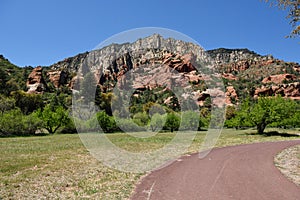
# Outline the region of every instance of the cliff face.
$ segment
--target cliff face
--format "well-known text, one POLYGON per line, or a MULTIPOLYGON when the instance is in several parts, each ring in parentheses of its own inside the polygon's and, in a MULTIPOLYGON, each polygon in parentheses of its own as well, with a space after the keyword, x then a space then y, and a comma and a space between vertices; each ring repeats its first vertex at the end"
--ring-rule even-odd
POLYGON ((26 84, 28 88, 28 93, 41 93, 46 90, 46 85, 47 85, 45 81, 42 73, 43 69, 40 65, 39 67, 34 68, 32 72, 29 74, 28 79, 26 84))
MULTIPOLYGON (((297 99, 300 95, 298 83, 300 67, 298 63, 288 63, 276 59, 271 56, 262 56, 254 52, 247 49, 224 49, 224 48, 212 50, 206 52, 194 44, 169 38, 165 39, 159 35, 154 35, 131 43, 119 44, 112 44, 101 49, 88 52, 71 57, 50 66, 45 79, 51 82, 56 89, 65 86, 73 89, 76 80, 82 80, 87 72, 92 72, 95 76, 98 84, 103 92, 111 91, 117 81, 124 86, 128 83, 124 75, 129 71, 139 72, 136 77, 136 82, 133 88, 141 90, 148 88, 152 89, 161 85, 158 84, 170 85, 177 81, 185 87, 192 87, 200 106, 213 93, 207 89, 204 83, 212 79, 211 75, 216 75, 217 71, 222 75, 225 86, 226 100, 226 104, 234 104, 242 97, 249 95, 255 96, 280 94, 283 96, 297 99), (210 71, 204 73, 197 70, 204 63, 211 59, 213 60, 213 65, 208 67, 210 71), (183 82, 190 83, 184 86, 183 82), (170 70, 174 72, 170 74, 170 70)), ((42 84, 43 79, 39 79, 37 73, 36 78, 29 77, 29 79, 36 80, 36 83, 42 84)), ((30 84, 28 80, 28 88, 34 88, 30 84)), ((41 92, 37 87, 35 92, 41 92)), ((30 93, 35 89, 29 89, 30 93)), ((40 88, 46 90, 45 86, 40 88)))

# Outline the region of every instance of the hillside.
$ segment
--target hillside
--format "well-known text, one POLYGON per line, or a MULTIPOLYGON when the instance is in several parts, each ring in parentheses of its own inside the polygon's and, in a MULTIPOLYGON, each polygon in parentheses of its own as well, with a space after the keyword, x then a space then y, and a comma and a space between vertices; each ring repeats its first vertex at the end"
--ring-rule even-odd
MULTIPOLYGON (((197 47, 193 44, 170 38, 165 39, 159 35, 154 35, 146 38, 140 39, 133 43, 119 44, 113 44, 98 50, 83 53, 60 61, 48 67, 24 68, 20 68, 12 64, 2 56, 0 58, 0 76, 2 87, 1 93, 8 93, 13 90, 20 89, 33 93, 53 92, 59 89, 75 89, 76 82, 83 79, 86 74, 90 71, 95 75, 99 87, 103 93, 112 91, 117 82, 124 85, 128 84, 123 75, 132 69, 139 72, 134 87, 138 97, 146 90, 156 90, 155 92, 164 85, 169 85, 169 90, 171 90, 171 81, 179 82, 180 85, 187 83, 193 88, 194 93, 199 105, 204 105, 208 97, 212 94, 207 91, 208 77, 215 74, 220 73, 225 86, 226 98, 226 104, 234 104, 249 95, 253 96, 281 94, 282 96, 300 100, 300 65, 297 63, 289 63, 272 57, 271 55, 263 56, 247 49, 227 49, 223 48, 206 51, 197 47), (209 69, 211 74, 207 72, 199 72, 196 66, 209 59, 207 55, 214 60, 213 68, 209 69), (176 71, 177 74, 170 75, 170 71, 159 71, 157 66, 164 66, 176 71), (176 53, 180 50, 180 54, 176 53), (160 83, 156 83, 158 79, 160 83)), ((165 96, 163 103, 170 101, 171 96, 165 96)))
POLYGON ((0 93, 7 95, 9 95, 11 91, 20 90, 27 90, 26 82, 28 78, 28 76, 31 72, 34 69, 31 67, 27 67, 21 68, 13 64, 7 59, 2 55, 0 55, 0 93))

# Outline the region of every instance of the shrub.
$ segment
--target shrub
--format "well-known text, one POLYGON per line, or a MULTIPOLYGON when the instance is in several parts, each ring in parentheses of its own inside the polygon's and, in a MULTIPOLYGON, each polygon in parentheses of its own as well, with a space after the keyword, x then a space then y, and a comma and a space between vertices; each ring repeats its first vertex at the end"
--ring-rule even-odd
POLYGON ((181 126, 179 126, 183 129, 181 130, 197 130, 199 125, 199 113, 192 111, 186 111, 182 113, 181 122, 181 126))
POLYGON ((116 121, 117 121, 117 125, 118 125, 120 129, 126 132, 133 132, 146 131, 146 127, 138 126, 133 120, 129 119, 121 118, 117 118, 116 121))
POLYGON ((97 113, 97 119, 99 123, 99 124, 104 132, 107 133, 114 132, 112 131, 116 130, 116 123, 113 117, 110 116, 105 113, 105 111, 102 111, 97 113))
POLYGON ((165 114, 163 115, 156 113, 151 117, 150 126, 151 130, 154 131, 158 131, 163 129, 164 123, 165 125, 167 115, 165 114))
POLYGON ((136 114, 135 114, 133 118, 133 120, 137 125, 141 126, 145 126, 147 125, 149 121, 149 117, 146 112, 140 112, 136 114))
POLYGON ((178 129, 180 125, 180 119, 178 115, 176 113, 172 112, 168 114, 167 113, 167 117, 166 121, 165 126, 164 128, 171 131, 172 133, 174 130, 178 130, 178 129))
POLYGON ((41 121, 32 114, 30 115, 23 115, 20 109, 13 109, 15 110, 11 110, 4 113, 3 114, 0 120, 0 135, 3 136, 10 136, 14 135, 21 136, 34 135, 41 123, 41 121))
POLYGON ((77 130, 73 119, 69 118, 71 119, 69 120, 65 123, 60 131, 60 133, 77 133, 77 130))

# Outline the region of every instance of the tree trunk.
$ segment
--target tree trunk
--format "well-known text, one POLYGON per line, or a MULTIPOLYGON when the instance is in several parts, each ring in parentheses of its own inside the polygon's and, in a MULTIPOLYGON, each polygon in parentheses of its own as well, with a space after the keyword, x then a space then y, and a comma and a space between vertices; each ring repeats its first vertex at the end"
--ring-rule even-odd
POLYGON ((263 134, 267 124, 263 123, 261 123, 257 125, 257 130, 258 134, 263 134))

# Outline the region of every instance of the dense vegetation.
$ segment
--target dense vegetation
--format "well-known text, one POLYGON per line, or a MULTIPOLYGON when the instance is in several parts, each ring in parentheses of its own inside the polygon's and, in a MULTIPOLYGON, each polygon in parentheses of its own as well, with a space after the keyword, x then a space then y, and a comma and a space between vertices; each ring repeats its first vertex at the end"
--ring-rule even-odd
MULTIPOLYGON (((30 94, 20 91, 14 91, 9 96, 0 95, 0 113, 1 117, 0 124, 0 132, 1 136, 21 135, 30 135, 61 132, 75 133, 76 129, 74 124, 74 120, 78 128, 84 131, 97 131, 98 123, 104 132, 137 131, 143 131, 150 130, 154 131, 167 130, 172 132, 179 129, 186 130, 199 130, 208 126, 210 119, 210 112, 209 108, 205 107, 200 108, 200 113, 189 111, 182 112, 173 110, 165 105, 160 105, 155 102, 149 101, 139 101, 139 105, 143 105, 140 109, 129 107, 136 112, 131 112, 128 118, 121 117, 118 113, 112 114, 110 109, 105 109, 110 106, 114 98, 112 93, 103 93, 98 98, 99 103, 98 106, 101 111, 86 121, 70 117, 71 107, 70 96, 62 93, 48 94, 30 94)), ((278 96, 276 97, 261 97, 257 99, 248 98, 237 106, 227 106, 225 126, 238 128, 249 127, 256 127, 259 134, 263 134, 266 127, 275 127, 294 128, 300 125, 300 104, 295 101, 278 96)))
POLYGON ((285 99, 279 96, 275 97, 261 97, 257 99, 253 100, 249 98, 244 101, 239 107, 236 112, 233 108, 226 110, 232 114, 228 115, 228 119, 225 126, 238 128, 242 126, 247 127, 251 127, 255 126, 258 134, 263 134, 266 127, 268 126, 273 127, 294 128, 300 125, 300 104, 295 101, 289 99, 285 99))

